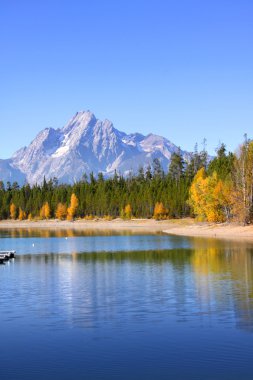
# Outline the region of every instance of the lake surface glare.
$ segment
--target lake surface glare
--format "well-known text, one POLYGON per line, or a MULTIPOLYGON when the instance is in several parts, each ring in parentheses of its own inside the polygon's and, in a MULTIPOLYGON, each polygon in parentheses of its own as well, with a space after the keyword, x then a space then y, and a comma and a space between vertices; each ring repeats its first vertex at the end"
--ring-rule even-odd
POLYGON ((161 234, 124 233, 118 234, 112 231, 94 231, 78 232, 72 231, 1 230, 0 235, 0 249, 16 249, 18 258, 0 266, 0 380, 103 379, 172 379, 187 380, 252 379, 253 369, 253 244, 197 238, 178 237, 161 234))

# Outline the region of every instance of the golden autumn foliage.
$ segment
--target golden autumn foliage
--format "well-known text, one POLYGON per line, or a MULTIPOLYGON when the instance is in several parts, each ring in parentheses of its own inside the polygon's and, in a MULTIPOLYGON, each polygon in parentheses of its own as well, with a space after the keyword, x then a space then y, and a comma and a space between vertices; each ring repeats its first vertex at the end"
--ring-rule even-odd
POLYGON ((41 208, 40 211, 40 218, 43 219, 48 219, 50 218, 50 214, 51 212, 50 207, 48 203, 49 202, 45 202, 41 208))
POLYGON ((158 220, 165 219, 167 215, 167 211, 162 202, 156 202, 154 210, 154 214, 153 215, 154 219, 158 220))
POLYGON ((50 217, 51 212, 50 207, 47 201, 44 205, 44 211, 46 220, 47 219, 51 218, 50 217))
POLYGON ((66 218, 67 214, 67 208, 65 204, 59 203, 58 203, 55 214, 55 217, 60 220, 64 220, 66 218))
POLYGON ((26 215, 25 211, 22 210, 22 208, 19 208, 19 213, 18 218, 19 220, 23 220, 26 219, 26 215))
POLYGON ((78 203, 78 199, 74 193, 72 193, 70 201, 70 205, 67 210, 67 220, 73 220, 75 216, 78 206, 79 202, 78 203))
POLYGON ((204 168, 201 168, 196 174, 191 185, 189 193, 189 203, 193 210, 193 212, 199 220, 206 220, 210 222, 222 222, 229 220, 234 203, 234 195, 232 183, 230 180, 223 181, 219 179, 216 172, 214 172, 209 176, 206 175, 204 168))
MULTIPOLYGON (((250 308, 251 301, 253 296, 252 292, 253 286, 253 278, 251 258, 249 255, 245 255, 245 248, 242 246, 238 246, 234 253, 228 259, 227 255, 221 255, 220 247, 218 243, 217 244, 213 243, 209 245, 203 244, 200 243, 196 246, 192 255, 190 255, 190 260, 196 277, 196 283, 199 293, 200 299, 207 300, 207 299, 211 300, 213 296, 213 289, 210 289, 210 284, 208 280, 211 272, 217 278, 223 279, 224 273, 227 273, 228 269, 228 261, 229 263, 229 271, 235 282, 236 280, 237 286, 235 291, 237 295, 239 290, 247 287, 248 291, 246 293, 240 293, 245 295, 244 304, 250 308)), ((218 299, 220 295, 220 289, 216 289, 218 299)))
POLYGON ((127 204, 124 209, 124 214, 126 219, 131 219, 132 215, 132 209, 130 204, 127 204))
POLYGON ((17 212, 16 207, 14 203, 11 203, 10 208, 10 215, 11 219, 16 219, 16 216, 17 212))
POLYGON ((44 219, 44 206, 42 206, 41 210, 40 208, 39 217, 40 219, 44 219))
POLYGON ((120 216, 123 219, 131 219, 132 215, 132 208, 130 204, 128 204, 123 208, 121 209, 120 216))

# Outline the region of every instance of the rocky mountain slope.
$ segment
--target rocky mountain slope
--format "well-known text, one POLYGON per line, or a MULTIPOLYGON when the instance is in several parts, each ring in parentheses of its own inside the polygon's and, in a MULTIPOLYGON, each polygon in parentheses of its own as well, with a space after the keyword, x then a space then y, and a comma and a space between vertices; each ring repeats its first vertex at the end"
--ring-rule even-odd
MULTIPOLYGON (((44 177, 48 179, 55 177, 62 183, 72 183, 82 178, 84 174, 101 172, 106 176, 114 175, 115 170, 122 175, 137 172, 141 166, 145 167, 153 162, 154 158, 158 158, 164 170, 168 170, 171 154, 179 149, 164 137, 152 134, 145 136, 138 133, 128 135, 116 129, 109 120, 100 121, 89 111, 79 112, 61 129, 46 128, 38 134, 28 147, 21 148, 9 160, 0 160, 0 180, 13 182, 17 181, 22 184, 26 181, 31 184, 41 183, 44 177)), ((189 157, 188 152, 182 152, 185 157, 189 157)))

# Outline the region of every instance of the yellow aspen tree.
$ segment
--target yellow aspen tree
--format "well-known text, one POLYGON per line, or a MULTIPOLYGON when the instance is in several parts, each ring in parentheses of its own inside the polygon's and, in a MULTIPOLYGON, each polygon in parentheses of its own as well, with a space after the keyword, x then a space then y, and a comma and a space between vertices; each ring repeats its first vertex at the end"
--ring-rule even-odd
POLYGON ((67 208, 65 204, 59 203, 57 206, 56 212, 55 213, 55 217, 60 220, 64 220, 66 218, 67 212, 67 208))
POLYGON ((127 204, 124 209, 124 217, 127 219, 131 219, 132 215, 132 209, 130 204, 127 204))
POLYGON ((41 208, 40 211, 40 218, 43 219, 49 219, 51 211, 48 202, 45 202, 41 208))
POLYGON ((16 210, 17 212, 16 207, 14 203, 11 203, 10 208, 10 215, 11 219, 14 219, 12 220, 16 219, 16 210))
POLYGON ((24 212, 20 206, 19 210, 19 214, 18 218, 19 220, 23 220, 26 219, 26 215, 25 210, 24 212))
POLYGON ((163 204, 164 203, 160 202, 160 211, 161 219, 166 219, 167 214, 167 210, 163 204))
POLYGON ((47 219, 51 218, 50 217, 51 212, 50 207, 47 201, 44 205, 44 217, 47 219))
POLYGON ((154 216, 153 214, 154 219, 159 220, 164 219, 166 217, 167 211, 162 202, 156 202, 154 210, 154 216))
POLYGON ((232 216, 232 210, 234 206, 234 190, 232 182, 230 179, 224 180, 226 181, 219 180, 216 185, 213 192, 214 196, 216 200, 217 214, 217 221, 221 222, 230 220, 232 216))
POLYGON ((154 209, 154 214, 153 215, 154 219, 158 220, 159 218, 159 209, 160 205, 159 202, 156 202, 154 209))
POLYGON ((192 209, 194 214, 196 215, 199 220, 205 220, 206 218, 206 195, 207 191, 206 176, 205 169, 201 168, 196 174, 192 182, 189 192, 189 205, 190 205, 192 209))
POLYGON ((219 222, 224 221, 223 219, 223 215, 222 210, 220 206, 218 195, 218 193, 220 190, 220 185, 218 185, 218 180, 217 173, 214 171, 211 175, 205 178, 204 182, 205 186, 204 185, 205 192, 203 193, 204 203, 204 211, 207 221, 212 222, 219 222), (214 190, 217 188, 218 192, 214 190))
POLYGON ((224 222, 225 220, 229 220, 233 204, 234 203, 232 193, 233 195, 233 189, 232 182, 228 180, 226 182, 219 179, 215 170, 210 176, 206 176, 204 169, 202 167, 197 173, 194 179, 190 188, 189 195, 189 203, 198 219, 202 220, 206 220, 210 222, 224 222))
POLYGON ((70 205, 67 210, 67 220, 73 220, 77 210, 79 202, 78 203, 78 199, 74 193, 72 193, 70 203, 70 205))
POLYGON ((207 177, 206 180, 207 185, 206 187, 207 191, 206 198, 206 207, 205 211, 207 220, 211 222, 224 222, 230 218, 233 203, 232 194, 233 193, 232 182, 228 180, 224 181, 218 179, 217 173, 214 171, 211 176, 207 177))
POLYGON ((45 206, 43 205, 40 210, 39 215, 41 219, 45 219, 45 206))

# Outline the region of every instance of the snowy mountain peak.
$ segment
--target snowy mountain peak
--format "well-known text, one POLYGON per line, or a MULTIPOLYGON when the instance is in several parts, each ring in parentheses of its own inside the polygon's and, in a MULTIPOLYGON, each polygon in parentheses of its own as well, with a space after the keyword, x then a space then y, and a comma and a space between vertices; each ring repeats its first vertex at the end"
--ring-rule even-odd
MULTIPOLYGON (((176 146, 164 137, 153 134, 145 136, 139 133, 127 134, 116 129, 111 121, 107 119, 103 121, 97 119, 91 111, 82 111, 76 113, 62 129, 47 128, 41 131, 30 144, 30 145, 19 150, 8 160, 1 160, 0 171, 0 180, 25 180, 32 184, 39 183, 43 181, 44 176, 48 179, 55 177, 61 182, 73 183, 81 178, 85 174, 102 172, 107 176, 112 175, 116 169, 121 174, 126 175, 130 172, 137 172, 141 166, 145 167, 151 164, 154 158, 159 158, 162 166, 166 172, 170 161, 171 154, 179 149, 176 146)), ((186 158, 188 153, 182 152, 186 158)))
POLYGON ((90 125, 94 125, 96 122, 97 121, 94 114, 92 112, 88 111, 80 111, 82 112, 77 112, 71 120, 63 127, 62 132, 65 134, 69 133, 71 130, 79 128, 84 129, 88 127, 90 125))

